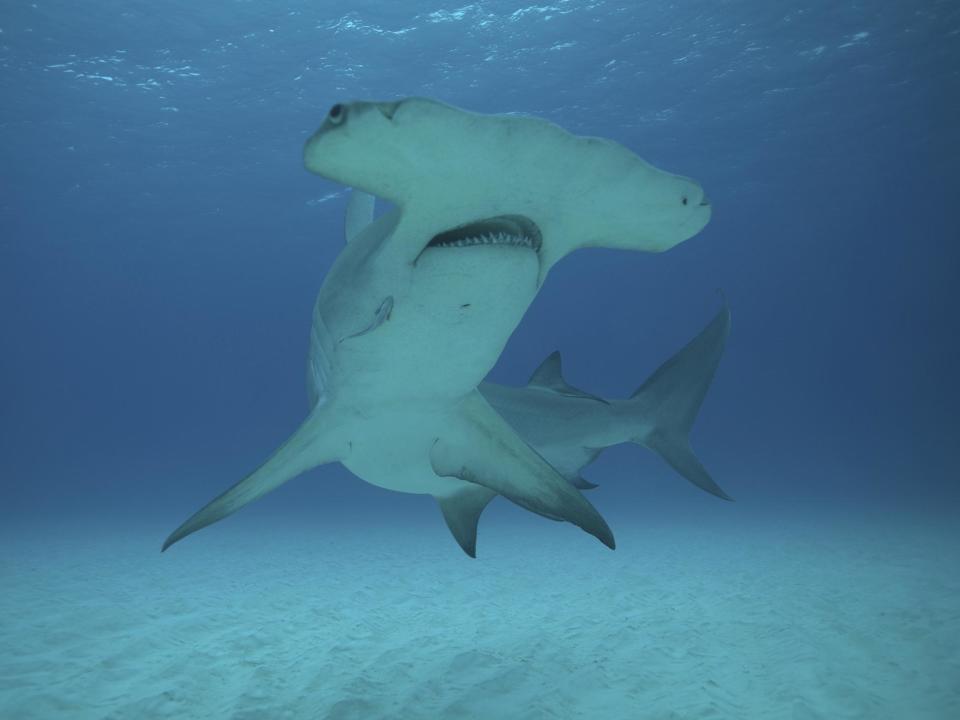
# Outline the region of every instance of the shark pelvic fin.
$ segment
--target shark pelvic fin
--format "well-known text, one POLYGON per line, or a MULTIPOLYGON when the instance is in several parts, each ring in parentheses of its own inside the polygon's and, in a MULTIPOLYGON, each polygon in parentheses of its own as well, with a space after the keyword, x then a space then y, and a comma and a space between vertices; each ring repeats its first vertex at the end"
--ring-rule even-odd
POLYGON ((259 468, 198 511, 177 528, 164 542, 162 551, 187 536, 230 515, 305 471, 319 465, 341 459, 337 453, 332 452, 328 442, 318 442, 325 437, 318 407, 288 440, 259 468))
POLYGON ((581 490, 590 490, 599 486, 587 480, 581 474, 582 470, 599 456, 604 448, 592 448, 575 445, 568 445, 562 449, 552 448, 549 457, 550 464, 575 487, 581 490))
POLYGON ((594 489, 598 487, 598 485, 587 480, 578 474, 578 475, 568 480, 577 488, 581 490, 587 490, 594 489))
POLYGON ((462 400, 457 413, 451 419, 449 432, 435 441, 430 454, 430 463, 438 476, 454 477, 488 488, 526 509, 551 519, 570 521, 612 549, 616 546, 613 534, 603 517, 575 487, 523 441, 476 390, 462 400))
POLYGON ((477 485, 469 485, 448 496, 436 497, 437 501, 447 525, 457 542, 466 554, 472 558, 476 558, 476 546, 477 528, 480 515, 492 498, 496 496, 495 492, 485 487, 477 485))
POLYGON ((562 363, 559 351, 555 351, 548 356, 534 372, 528 382, 528 387, 534 387, 553 391, 562 395, 593 400, 606 404, 610 403, 601 397, 585 392, 568 384, 562 376, 562 363))

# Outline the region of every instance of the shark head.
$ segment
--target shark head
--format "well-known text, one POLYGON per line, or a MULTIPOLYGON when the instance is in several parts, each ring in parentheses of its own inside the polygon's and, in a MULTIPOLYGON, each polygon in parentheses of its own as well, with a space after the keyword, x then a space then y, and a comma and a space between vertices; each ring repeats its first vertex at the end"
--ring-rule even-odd
POLYGON ((392 201, 402 210, 396 250, 405 261, 414 263, 427 246, 468 238, 509 238, 511 242, 531 242, 538 256, 541 282, 554 262, 581 247, 611 247, 656 252, 668 249, 698 233, 709 222, 711 210, 702 188, 693 180, 656 169, 616 142, 573 135, 545 120, 525 116, 475 114, 425 98, 410 98, 394 102, 356 102, 334 104, 320 128, 307 140, 303 155, 309 171, 392 201))

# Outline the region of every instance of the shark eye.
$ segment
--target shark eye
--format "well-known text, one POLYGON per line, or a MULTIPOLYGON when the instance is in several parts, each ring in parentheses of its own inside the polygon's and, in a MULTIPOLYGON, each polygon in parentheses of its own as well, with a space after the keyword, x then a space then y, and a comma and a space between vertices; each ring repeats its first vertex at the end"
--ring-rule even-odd
POLYGON ((337 103, 330 110, 328 116, 329 119, 332 124, 337 125, 341 124, 346 117, 346 108, 343 104, 337 103))
POLYGON ((682 203, 685 207, 688 203, 688 198, 685 196, 683 196, 682 199, 682 203))

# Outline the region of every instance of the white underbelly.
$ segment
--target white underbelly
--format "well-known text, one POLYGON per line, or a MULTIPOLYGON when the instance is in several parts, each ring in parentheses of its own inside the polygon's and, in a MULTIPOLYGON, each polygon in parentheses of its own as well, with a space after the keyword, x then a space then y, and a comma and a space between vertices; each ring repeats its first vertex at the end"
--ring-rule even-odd
POLYGON ((373 485, 398 492, 445 496, 468 484, 456 478, 437 476, 430 463, 430 450, 444 428, 443 415, 423 412, 390 412, 362 422, 351 440, 349 453, 343 464, 361 479, 373 485))

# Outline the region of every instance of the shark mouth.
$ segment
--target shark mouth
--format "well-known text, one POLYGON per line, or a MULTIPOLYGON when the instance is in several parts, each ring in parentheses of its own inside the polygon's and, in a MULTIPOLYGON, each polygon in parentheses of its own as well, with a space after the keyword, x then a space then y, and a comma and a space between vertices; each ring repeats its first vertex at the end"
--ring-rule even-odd
POLYGON ((443 232, 433 237, 425 248, 457 248, 479 246, 499 246, 523 248, 539 252, 542 244, 542 237, 539 229, 533 221, 523 216, 515 215, 504 215, 469 223, 443 232))

